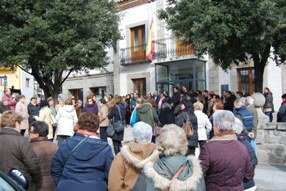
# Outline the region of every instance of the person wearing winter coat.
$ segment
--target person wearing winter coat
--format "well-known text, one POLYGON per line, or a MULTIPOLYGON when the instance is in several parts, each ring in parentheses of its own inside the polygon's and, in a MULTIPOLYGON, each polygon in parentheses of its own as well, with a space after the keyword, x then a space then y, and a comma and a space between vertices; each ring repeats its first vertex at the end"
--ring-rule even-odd
POLYGON ((142 104, 136 107, 137 114, 136 116, 137 122, 142 121, 148 124, 152 127, 155 124, 153 123, 157 123, 159 120, 158 116, 155 110, 150 103, 145 100, 142 100, 142 104))
POLYGON ((10 108, 10 110, 15 111, 15 103, 16 105, 15 95, 12 95, 11 97, 11 91, 10 89, 6 89, 5 88, 4 93, 1 100, 2 100, 2 101, 6 99, 7 101, 8 99, 8 105, 10 108))
POLYGON ((206 114, 202 111, 204 107, 204 106, 201 102, 197 102, 193 104, 194 110, 194 114, 195 114, 197 118, 198 128, 198 141, 200 148, 200 149, 206 144, 207 140, 207 136, 212 129, 212 125, 206 114))
POLYGON ((159 119, 161 126, 163 126, 167 124, 174 124, 175 122, 175 116, 172 109, 170 104, 169 103, 165 103, 162 105, 162 109, 160 113, 159 114, 159 119))
POLYGON ((21 133, 23 136, 25 132, 29 127, 29 121, 28 123, 29 116, 27 106, 25 104, 25 97, 24 95, 20 95, 19 97, 19 101, 17 103, 15 108, 15 112, 20 114, 21 116, 22 114, 23 120, 21 123, 21 133))
POLYGON ((39 112, 39 116, 34 116, 34 118, 38 121, 42 121, 48 124, 49 128, 49 132, 48 136, 47 136, 50 141, 54 140, 53 139, 53 129, 52 124, 51 111, 49 107, 49 103, 45 100, 42 100, 40 103, 40 108, 41 108, 39 112))
POLYGON ((88 97, 87 95, 86 101, 87 99, 87 103, 86 105, 82 110, 82 112, 88 112, 86 111, 92 112, 96 114, 98 114, 98 106, 96 102, 95 101, 94 96, 90 95, 88 97))
POLYGON ((108 113, 108 106, 106 105, 106 101, 105 99, 101 99, 100 98, 99 103, 100 108, 98 114, 100 122, 100 138, 103 140, 107 141, 107 131, 106 133, 107 127, 108 127, 110 123, 109 124, 108 113))
POLYGON ((39 161, 37 157, 33 151, 32 147, 27 138, 21 136, 20 131, 21 131, 20 124, 23 119, 21 115, 17 113, 11 111, 7 111, 2 114, 1 118, 0 139, 0 170, 7 174, 13 169, 19 170, 27 180, 29 183, 29 191, 35 191, 39 189, 42 185, 42 174, 41 174, 39 161))
POLYGON ((286 94, 283 94, 282 97, 282 101, 281 105, 277 114, 277 122, 286 122, 286 94))
MULTIPOLYGON (((121 97, 116 97, 110 102, 109 107, 110 107, 109 111, 108 118, 110 121, 110 123, 115 123, 119 121, 121 121, 123 124, 124 126, 125 122, 126 108, 126 104, 123 102, 121 97)), ((113 142, 113 145, 115 154, 119 153, 122 146, 121 140, 122 141, 123 139, 124 131, 120 132, 116 132, 116 130, 114 134, 111 138, 113 142)))
POLYGON ((264 113, 269 117, 269 122, 272 122, 273 118, 272 112, 273 114, 274 110, 273 97, 273 95, 269 88, 267 87, 265 87, 264 90, 265 103, 263 109, 264 113))
POLYGON ((29 136, 30 140, 33 150, 37 157, 38 157, 41 168, 41 173, 43 177, 43 182, 41 188, 37 190, 40 191, 55 191, 55 185, 51 175, 51 164, 55 154, 57 150, 58 149, 56 145, 50 142, 47 138, 48 133, 49 129, 47 124, 45 122, 39 121, 34 121, 29 128, 29 136))
POLYGON ((39 116, 40 106, 36 104, 37 99, 36 97, 32 97, 30 100, 30 103, 28 105, 27 110, 28 108, 29 120, 28 118, 29 123, 31 123, 35 121, 36 121, 35 116, 39 116))
POLYGON ((67 99, 64 106, 60 108, 56 116, 56 119, 58 123, 57 131, 56 135, 57 133, 58 144, 59 144, 69 138, 74 135, 74 129, 78 120, 78 118, 76 112, 72 103, 71 99, 67 99))
POLYGON ((215 135, 207 144, 203 147, 199 156, 206 184, 206 190, 211 191, 244 190, 243 181, 251 180, 254 176, 254 168, 250 160, 249 154, 246 149, 237 139, 234 128, 235 124, 235 118, 233 113, 229 111, 225 110, 217 110, 213 115, 213 120, 215 135))
POLYGON ((55 183, 57 191, 92 191, 96 190, 101 191, 107 191, 107 185, 108 175, 113 158, 113 154, 111 148, 107 142, 100 139, 97 133, 99 126, 99 119, 97 115, 91 112, 85 112, 80 115, 77 125, 77 131, 75 135, 62 143, 57 151, 52 163, 51 173, 55 183))
MULTIPOLYGON (((258 160, 256 156, 255 152, 250 143, 248 142, 247 137, 243 131, 244 128, 242 122, 237 118, 235 118, 235 123, 234 130, 235 130, 238 141, 244 145, 247 150, 248 153, 252 164, 254 168, 258 164, 258 160)), ((254 179, 250 179, 245 181, 244 182, 244 190, 256 190, 257 188, 255 185, 254 179)))
POLYGON ((177 126, 182 127, 184 122, 186 122, 188 118, 189 119, 191 123, 194 130, 194 134, 193 135, 188 141, 188 148, 187 155, 193 154, 192 155, 196 154, 195 153, 195 150, 198 145, 198 124, 196 115, 195 115, 193 110, 193 106, 191 102, 187 100, 183 100, 181 103, 181 109, 180 113, 177 117, 175 121, 175 122, 177 126))
POLYGON ((159 152, 157 149, 155 144, 151 143, 152 135, 152 127, 144 122, 138 122, 133 126, 132 131, 134 138, 135 142, 130 145, 131 146, 124 145, 120 153, 116 155, 115 159, 113 161, 110 169, 108 187, 108 191, 119 191, 117 190, 125 191, 129 191, 133 188, 145 165, 149 162, 154 162, 159 159, 159 152))
POLYGON ((187 157, 185 156, 187 152, 188 148, 188 141, 184 132, 181 128, 173 124, 169 124, 171 125, 166 125, 161 129, 161 133, 158 138, 158 148, 161 153, 159 160, 153 162, 151 161, 144 165, 143 173, 142 173, 137 180, 132 190, 135 191, 154 191, 167 190, 190 191, 188 190, 197 191, 205 191, 205 186, 202 169, 198 160, 195 156, 191 155, 187 157), (182 171, 177 178, 171 181, 180 168, 182 168, 182 171))

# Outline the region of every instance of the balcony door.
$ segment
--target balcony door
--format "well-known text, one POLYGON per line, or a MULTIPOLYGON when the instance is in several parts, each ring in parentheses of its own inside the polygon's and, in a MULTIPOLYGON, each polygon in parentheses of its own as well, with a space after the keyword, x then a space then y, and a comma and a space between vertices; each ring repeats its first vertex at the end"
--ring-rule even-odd
POLYGON ((178 57, 182 56, 193 55, 194 53, 194 47, 192 43, 186 42, 182 39, 178 37, 176 37, 176 56, 178 57))
POLYGON ((130 32, 131 52, 131 59, 132 63, 140 62, 144 62, 146 59, 146 44, 145 29, 145 25, 141 25, 133 28, 130 28, 130 32))

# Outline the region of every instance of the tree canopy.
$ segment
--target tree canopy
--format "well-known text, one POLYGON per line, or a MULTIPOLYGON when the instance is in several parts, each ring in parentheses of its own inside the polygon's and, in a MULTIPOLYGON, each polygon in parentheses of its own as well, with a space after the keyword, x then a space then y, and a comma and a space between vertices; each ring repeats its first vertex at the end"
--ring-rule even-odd
POLYGON ((232 63, 238 64, 252 58, 254 62, 255 76, 255 83, 256 91, 262 91, 264 69, 271 52, 273 49, 274 59, 278 65, 284 62, 286 58, 286 0, 240 0, 242 1, 229 0, 168 0, 169 5, 166 9, 159 12, 159 17, 166 21, 168 28, 172 30, 177 35, 191 41, 195 46, 196 52, 199 56, 205 53, 209 53, 212 57, 215 63, 225 69, 229 68, 232 63))
POLYGON ((118 17, 115 13, 116 9, 116 5, 114 1, 106 0, 19 0, 15 1, 3 0, 0 4, 0 65, 12 68, 19 67, 33 75, 40 86, 44 91, 46 96, 51 96, 56 97, 60 90, 61 86, 71 72, 86 69, 92 69, 104 67, 107 63, 105 49, 110 46, 119 39, 118 24, 118 17))

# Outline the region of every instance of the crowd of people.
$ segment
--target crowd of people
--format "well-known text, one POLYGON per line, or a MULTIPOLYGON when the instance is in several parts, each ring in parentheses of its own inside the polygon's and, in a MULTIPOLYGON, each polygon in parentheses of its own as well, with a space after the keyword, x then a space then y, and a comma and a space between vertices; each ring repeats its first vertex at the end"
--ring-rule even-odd
MULTIPOLYGON (((94 95, 87 96, 84 107, 82 101, 72 97, 66 100, 58 99, 56 105, 53 98, 41 99, 36 96, 31 98, 28 106, 25 105, 25 95, 16 96, 11 94, 10 90, 5 90, 0 108, 1 115, 0 144, 6 147, 0 147, 0 169, 6 173, 15 168, 20 170, 30 183, 29 190, 68 190, 72 191, 107 190, 111 191, 124 190, 144 191, 171 190, 217 191, 232 190, 256 190, 253 178, 257 161, 256 154, 257 150, 255 140, 258 121, 257 112, 253 104, 254 100, 251 96, 245 96, 240 92, 225 91, 221 97, 213 92, 205 91, 189 92, 184 86, 180 89, 175 86, 171 97, 166 90, 160 94, 156 92, 141 96, 136 93, 132 93, 125 96, 107 95, 98 101, 94 95), (134 140, 131 144, 122 146, 125 127, 131 125, 134 140), (182 127, 189 121, 193 132, 192 136, 188 139, 182 127), (199 161, 195 156, 196 148, 200 148, 199 161), (107 138, 112 139, 113 151, 108 143, 107 138), (160 132, 154 133, 159 126, 160 132)), ((263 110, 268 117, 269 121, 273 121, 273 97, 269 88, 264 89, 265 102, 263 110)), ((286 94, 284 94, 282 103, 277 116, 278 121, 285 122, 286 116, 286 94)))

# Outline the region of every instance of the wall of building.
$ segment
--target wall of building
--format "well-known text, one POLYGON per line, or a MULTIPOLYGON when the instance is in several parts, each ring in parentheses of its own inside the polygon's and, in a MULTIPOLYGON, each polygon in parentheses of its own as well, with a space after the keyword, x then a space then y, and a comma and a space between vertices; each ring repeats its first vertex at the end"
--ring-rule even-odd
POLYGON ((68 90, 77 89, 83 89, 83 96, 84 100, 82 101, 85 101, 86 96, 87 96, 93 93, 92 92, 90 88, 102 87, 106 87, 106 93, 109 94, 113 94, 113 73, 104 73, 106 74, 101 74, 86 76, 72 77, 67 79, 65 83, 63 84, 62 91, 63 89, 62 96, 65 100, 66 99, 72 96, 70 91, 68 90))

